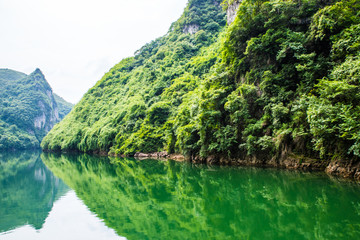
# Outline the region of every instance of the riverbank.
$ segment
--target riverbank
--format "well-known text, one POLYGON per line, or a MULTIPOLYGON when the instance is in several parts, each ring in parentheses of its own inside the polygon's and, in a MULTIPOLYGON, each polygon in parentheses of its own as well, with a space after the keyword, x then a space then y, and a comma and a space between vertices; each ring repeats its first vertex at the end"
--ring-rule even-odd
MULTIPOLYGON (((218 165, 241 166, 266 167, 288 169, 308 171, 321 171, 333 176, 354 180, 360 182, 360 161, 336 160, 332 161, 328 160, 309 158, 301 155, 289 154, 282 155, 281 157, 269 159, 261 159, 253 156, 249 156, 243 159, 234 159, 225 157, 213 156, 208 156, 207 158, 193 157, 190 158, 178 153, 174 154, 169 154, 165 151, 162 152, 146 153, 139 152, 134 154, 134 158, 142 160, 149 159, 169 159, 177 161, 187 161, 200 164, 218 165)), ((102 156, 127 157, 127 156, 112 155, 105 151, 93 151, 87 153, 102 156)), ((79 151, 56 151, 42 150, 47 152, 79 153, 79 151)))
POLYGON ((293 154, 289 154, 278 159, 275 157, 269 160, 264 160, 254 157, 248 157, 244 159, 233 159, 222 157, 210 156, 204 159, 199 157, 187 158, 180 154, 169 154, 166 152, 156 152, 154 153, 137 153, 133 156, 138 159, 145 159, 149 158, 162 159, 170 159, 178 161, 183 161, 187 160, 194 163, 215 164, 223 165, 242 166, 267 167, 279 168, 309 171, 323 171, 330 175, 338 177, 360 181, 360 162, 350 161, 343 161, 339 160, 333 161, 328 160, 314 159, 293 154))

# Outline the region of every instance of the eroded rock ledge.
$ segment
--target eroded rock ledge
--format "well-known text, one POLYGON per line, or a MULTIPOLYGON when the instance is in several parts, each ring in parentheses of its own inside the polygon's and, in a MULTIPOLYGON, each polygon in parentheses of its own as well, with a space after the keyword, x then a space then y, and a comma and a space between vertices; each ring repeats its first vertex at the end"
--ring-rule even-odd
POLYGON ((245 159, 231 159, 223 157, 210 156, 205 159, 199 157, 191 158, 187 158, 180 154, 169 154, 166 152, 157 152, 155 153, 136 153, 133 157, 140 159, 170 159, 180 161, 187 160, 194 163, 217 164, 222 165, 245 166, 268 167, 282 168, 289 169, 311 171, 324 171, 330 175, 360 181, 360 162, 349 161, 331 161, 316 159, 306 158, 306 157, 290 154, 286 157, 279 160, 274 158, 270 160, 264 160, 254 157, 249 157, 245 159))
POLYGON ((347 162, 337 161, 333 161, 326 167, 325 171, 330 174, 336 176, 347 178, 352 178, 358 181, 360 181, 360 162, 347 162))
POLYGON ((170 159, 178 161, 184 161, 185 159, 185 157, 183 155, 179 154, 169 154, 166 152, 156 152, 154 153, 135 153, 134 157, 138 159, 170 159))

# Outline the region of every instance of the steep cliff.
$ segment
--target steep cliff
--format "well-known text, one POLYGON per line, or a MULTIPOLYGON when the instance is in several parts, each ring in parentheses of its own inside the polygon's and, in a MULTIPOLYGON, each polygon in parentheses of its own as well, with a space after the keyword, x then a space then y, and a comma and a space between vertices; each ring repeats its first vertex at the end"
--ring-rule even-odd
POLYGON ((223 3, 226 9, 227 13, 227 24, 229 25, 235 20, 240 4, 242 0, 224 0, 224 3, 223 3))
POLYGON ((294 155, 300 164, 304 159, 359 161, 360 153, 360 97, 359 93, 360 65, 360 3, 356 0, 328 1, 315 0, 293 1, 254 1, 250 0, 236 1, 223 1, 223 7, 215 0, 190 0, 181 18, 172 25, 168 34, 144 46, 133 57, 125 59, 111 69, 83 98, 70 115, 47 135, 42 144, 45 149, 58 150, 102 151, 122 155, 132 155, 138 152, 150 153, 164 150, 170 153, 181 153, 194 160, 215 162, 242 159, 264 163, 271 161, 276 164, 294 155), (226 22, 226 9, 228 14, 228 26, 226 22))
POLYGON ((64 117, 71 109, 69 105, 64 104, 65 101, 58 98, 60 103, 57 102, 50 86, 46 80, 42 72, 38 69, 29 75, 6 69, 0 69, 0 145, 0 149, 29 148, 39 148, 42 138, 50 131, 52 127, 64 117))

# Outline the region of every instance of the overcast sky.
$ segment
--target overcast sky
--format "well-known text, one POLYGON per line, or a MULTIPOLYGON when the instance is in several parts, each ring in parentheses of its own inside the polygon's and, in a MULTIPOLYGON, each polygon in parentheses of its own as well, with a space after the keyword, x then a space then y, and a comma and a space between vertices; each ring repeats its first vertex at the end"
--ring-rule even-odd
POLYGON ((90 88, 113 66, 125 57, 133 56, 134 52, 148 42, 166 34, 172 22, 176 21, 181 15, 188 0, 0 0, 0 68, 8 68, 29 74, 37 68, 41 69, 54 91, 68 101, 74 103, 78 102, 86 91, 90 88))

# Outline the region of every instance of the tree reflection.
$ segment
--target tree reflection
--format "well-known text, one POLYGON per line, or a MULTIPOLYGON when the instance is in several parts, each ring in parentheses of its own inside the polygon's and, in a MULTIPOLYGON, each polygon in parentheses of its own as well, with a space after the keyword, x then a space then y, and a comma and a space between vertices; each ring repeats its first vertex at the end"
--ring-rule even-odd
POLYGON ((36 229, 40 229, 44 223, 56 199, 70 189, 51 173, 42 162, 40 158, 40 152, 21 151, 19 152, 6 152, 0 153, 0 232, 7 231, 23 225, 31 225, 36 229))
POLYGON ((324 174, 297 172, 270 169, 215 167, 170 161, 146 160, 140 161, 135 159, 98 157, 86 155, 70 155, 42 154, 42 159, 50 169, 76 192, 86 205, 120 235, 132 239, 345 239, 352 239, 360 237, 360 217, 358 213, 360 198, 359 185, 331 180, 324 174))

